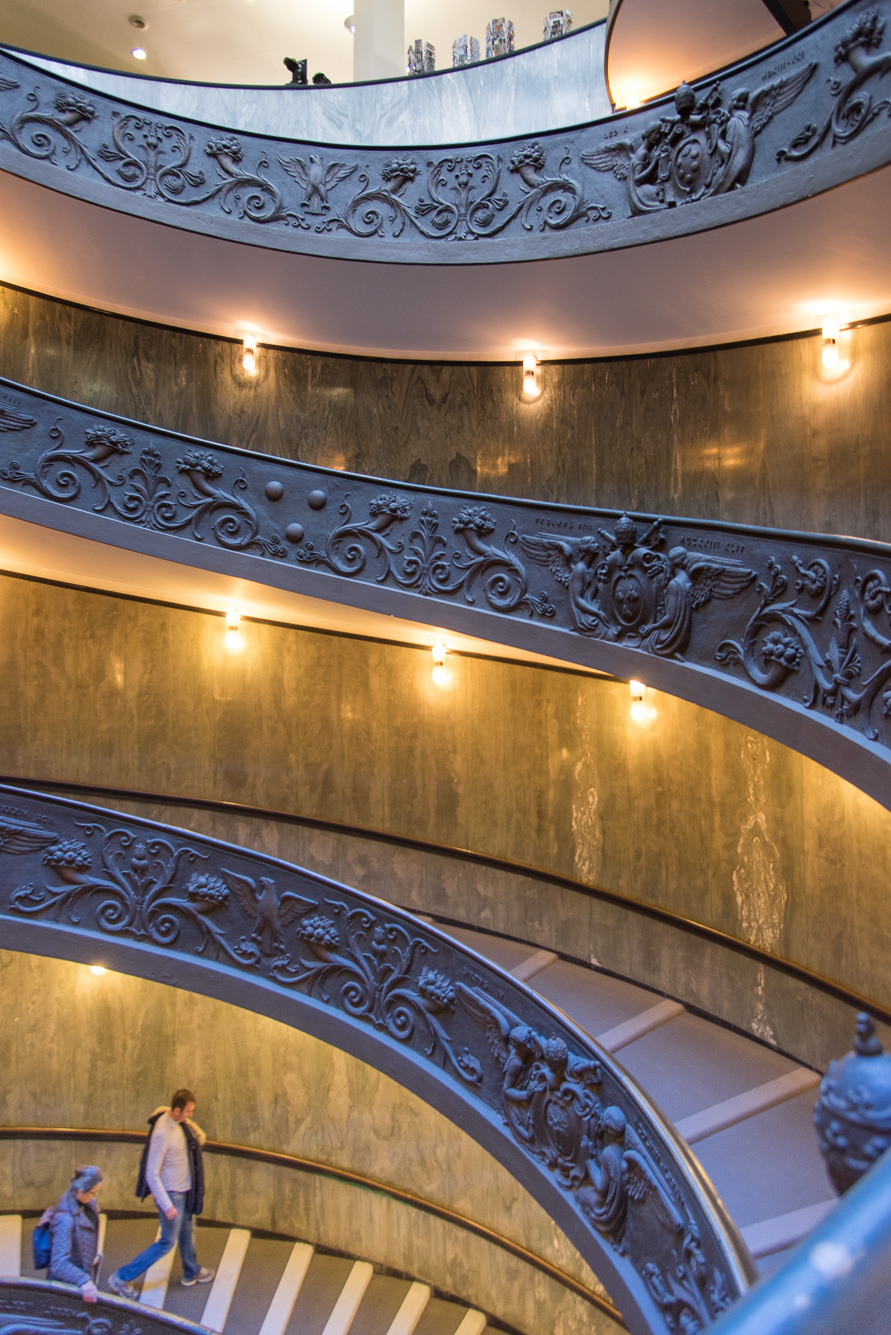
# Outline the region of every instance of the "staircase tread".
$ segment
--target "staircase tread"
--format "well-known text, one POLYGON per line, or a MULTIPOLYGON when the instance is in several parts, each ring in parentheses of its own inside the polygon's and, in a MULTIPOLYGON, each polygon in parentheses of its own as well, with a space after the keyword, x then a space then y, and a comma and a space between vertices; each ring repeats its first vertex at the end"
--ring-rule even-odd
POLYGON ((354 1261, 346 1258, 316 1254, 312 1258, 286 1330, 288 1335, 321 1335, 354 1265, 354 1261))
POLYGON ((670 1119, 678 1121, 797 1069, 794 1062, 742 1036, 700 1017, 684 1013, 670 1023, 653 1030, 622 1050, 620 1060, 623 1066, 643 1087, 670 1119))
POLYGON ((529 984, 536 992, 562 1009, 590 1034, 594 1035, 608 1031, 650 1009, 662 1000, 659 994, 584 966, 559 959, 534 976, 529 984))
POLYGON ((698 1142, 695 1153, 712 1180, 737 1226, 741 1228, 821 1202, 829 1194, 829 1183, 818 1148, 812 1120, 815 1093, 811 1090, 698 1142))
POLYGON ((415 1329, 414 1335, 454 1335, 458 1327, 469 1309, 466 1305, 435 1298, 430 1299, 415 1329))
POLYGON ((398 1312, 411 1286, 411 1281, 380 1274, 375 1274, 368 1286, 350 1329, 350 1335, 385 1335, 398 1312))
MULTIPOLYGON (((211 1286, 207 1284, 196 1284, 188 1288, 183 1288, 180 1283, 183 1272, 178 1247, 174 1257, 164 1310, 200 1324, 211 1286)), ((225 1228, 201 1228, 198 1221, 195 1234, 196 1251, 199 1264, 208 1268, 217 1268, 229 1235, 229 1230, 225 1228)), ((109 1233, 113 1222, 109 1222, 109 1233)))
POLYGON ((463 926, 436 924, 437 927, 464 945, 509 971, 535 954, 540 947, 516 941, 510 938, 477 931, 463 926))
POLYGON ((251 1237, 238 1285, 230 1307, 227 1329, 239 1335, 258 1335, 294 1246, 291 1241, 251 1237))

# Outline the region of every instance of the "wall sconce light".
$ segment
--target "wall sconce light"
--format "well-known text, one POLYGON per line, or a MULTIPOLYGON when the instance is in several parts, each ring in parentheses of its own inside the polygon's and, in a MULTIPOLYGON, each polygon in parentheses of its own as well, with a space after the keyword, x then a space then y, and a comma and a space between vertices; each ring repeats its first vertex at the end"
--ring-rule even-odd
POLYGON ((839 349, 840 329, 839 319, 833 317, 829 317, 824 320, 822 328, 822 366, 827 369, 838 368, 840 355, 839 349))
POLYGON ((447 651, 445 643, 437 642, 432 648, 433 667, 432 672, 432 681, 436 686, 441 687, 448 685, 450 676, 445 666, 447 651))
POLYGON ((247 374, 253 376, 257 374, 257 353, 258 347, 256 337, 248 335, 244 337, 243 341, 242 362, 242 367, 247 374))
POLYGON ((645 702, 646 690, 645 684, 637 680, 630 680, 629 685, 631 699, 630 714, 631 720, 638 724, 644 722, 646 717, 646 706, 645 702))
POLYGON ((530 398, 537 398, 541 392, 538 378, 539 362, 535 354, 526 352, 523 357, 523 393, 530 398))
POLYGON ((241 611, 237 608, 229 608, 226 612, 226 631, 224 641, 226 649, 237 654, 242 648, 242 642, 240 634, 241 611))
POLYGON ((88 967, 90 972, 93 976, 103 976, 106 972, 106 967, 99 965, 92 965, 88 967))

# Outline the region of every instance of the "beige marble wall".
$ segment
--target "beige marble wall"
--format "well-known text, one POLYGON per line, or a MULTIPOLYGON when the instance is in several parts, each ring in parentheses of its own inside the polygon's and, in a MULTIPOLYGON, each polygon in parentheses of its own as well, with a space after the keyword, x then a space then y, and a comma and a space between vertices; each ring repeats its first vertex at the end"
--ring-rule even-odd
MULTIPOLYGON (((275 1021, 219 1002, 111 972, 97 979, 82 965, 0 951, 0 1068, 16 1076, 0 1083, 0 1125, 66 1126, 140 1130, 149 1113, 183 1083, 196 1090, 198 1120, 210 1138, 289 1153, 351 1170, 424 1196, 515 1240, 591 1288, 596 1278, 545 1213, 502 1166, 435 1110, 361 1062, 275 1021)), ((477 1305, 531 1335, 550 1329, 562 1335, 606 1334, 617 1327, 571 1291, 491 1244, 386 1198, 328 1179, 208 1156, 206 1217, 283 1233, 346 1251, 414 1275, 477 1305)), ((96 1161, 108 1172, 102 1198, 105 1209, 139 1209, 133 1194, 138 1148, 100 1145, 0 1142, 0 1211, 43 1208, 63 1190, 76 1163, 96 1161)))
POLYGON ((814 336, 742 347, 544 367, 544 396, 533 405, 520 400, 520 366, 410 364, 263 350, 256 380, 242 374, 236 344, 109 316, 0 288, 0 374, 78 401, 171 429, 313 463, 397 479, 553 501, 845 534, 890 541, 891 519, 884 500, 891 482, 891 455, 885 446, 891 410, 891 321, 846 333, 851 369, 839 381, 828 381, 820 368, 820 340, 814 336))
MULTIPOLYGON (((650 902, 742 937, 889 1005, 891 926, 886 906, 891 856, 891 814, 811 761, 734 723, 670 697, 650 693, 651 718, 643 727, 630 722, 627 685, 525 666, 455 656, 451 691, 432 687, 427 652, 271 626, 246 624, 242 655, 225 653, 220 618, 6 577, 0 580, 0 668, 5 705, 0 715, 0 770, 29 778, 116 785, 188 797, 210 797, 315 816, 493 854, 650 902)), ((634 952, 616 927, 614 951, 633 964, 634 952)), ((554 910, 546 896, 530 905, 531 921, 554 910)), ((627 968, 597 950, 605 967, 627 968)))

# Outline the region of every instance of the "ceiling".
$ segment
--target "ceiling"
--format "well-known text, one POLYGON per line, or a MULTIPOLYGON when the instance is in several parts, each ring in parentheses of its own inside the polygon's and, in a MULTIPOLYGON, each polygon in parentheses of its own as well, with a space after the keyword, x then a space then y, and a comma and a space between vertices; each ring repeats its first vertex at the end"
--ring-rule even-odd
MULTIPOLYGON (((153 0, 31 0, 0 0, 0 42, 69 61, 158 77, 236 84, 274 85, 287 83, 290 76, 281 63, 284 56, 309 59, 309 75, 321 70, 334 82, 350 82, 353 77, 353 36, 343 25, 353 8, 353 0, 153 0), (129 54, 136 45, 146 49, 148 59, 138 62, 129 54), (141 32, 128 23, 133 13, 148 23, 141 32)), ((486 23, 492 18, 495 5, 478 0, 405 0, 405 47, 417 37, 435 44, 438 68, 451 67, 451 42, 462 33, 478 37, 484 52, 486 23)), ((542 20, 555 0, 511 0, 505 8, 514 23, 517 48, 542 41, 542 20)), ((576 28, 605 17, 608 0, 572 0, 571 7, 576 28)))

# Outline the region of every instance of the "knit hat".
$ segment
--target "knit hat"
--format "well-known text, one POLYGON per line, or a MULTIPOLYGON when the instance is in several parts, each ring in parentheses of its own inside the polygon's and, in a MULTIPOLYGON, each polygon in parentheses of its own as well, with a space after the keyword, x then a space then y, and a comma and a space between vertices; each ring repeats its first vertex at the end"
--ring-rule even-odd
POLYGON ((77 1168, 71 1182, 71 1188, 77 1193, 90 1191, 98 1185, 103 1179, 103 1173, 97 1166, 87 1165, 77 1168))

